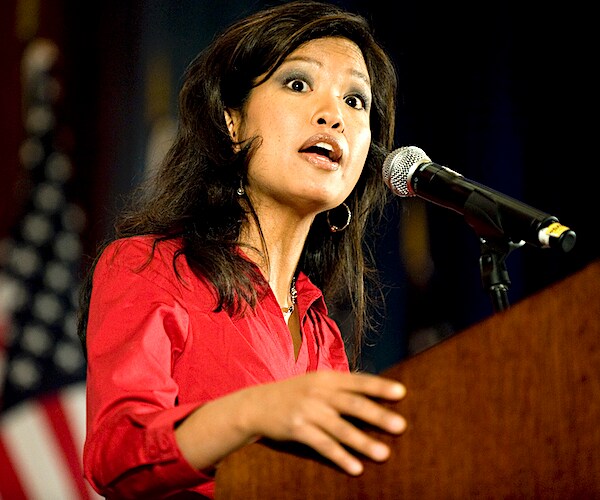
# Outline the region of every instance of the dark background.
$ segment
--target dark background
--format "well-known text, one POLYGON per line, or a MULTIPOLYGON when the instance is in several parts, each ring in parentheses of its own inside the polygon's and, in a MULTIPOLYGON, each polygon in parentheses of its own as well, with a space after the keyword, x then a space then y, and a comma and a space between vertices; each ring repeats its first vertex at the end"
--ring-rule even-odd
MULTIPOLYGON (((525 246, 512 252, 506 262, 512 283, 508 295, 513 304, 581 268, 599 256, 595 239, 596 181, 596 42, 591 7, 579 7, 575 4, 524 8, 498 2, 474 4, 418 2, 347 1, 334 2, 366 16, 372 22, 376 35, 393 57, 400 75, 396 144, 420 146, 434 161, 555 216, 578 233, 575 248, 567 254, 525 246)), ((88 226, 83 236, 84 252, 89 256, 107 232, 124 194, 142 178, 152 155, 147 144, 157 131, 167 131, 174 125, 177 95, 186 63, 223 27, 243 14, 279 2, 229 0, 124 1, 81 2, 61 0, 40 1, 36 25, 28 31, 17 27, 19 1, 4 1, 0 21, 0 58, 3 76, 0 91, 0 149, 2 156, 0 191, 0 238, 8 233, 20 214, 26 194, 26 174, 20 166, 18 151, 22 135, 19 61, 31 36, 51 37, 61 47, 61 74, 65 88, 61 118, 71 131, 67 143, 76 168, 72 196, 88 214, 88 226)), ((491 315, 492 305, 480 282, 478 237, 458 214, 418 200, 399 199, 390 206, 388 218, 377 241, 379 267, 389 287, 381 329, 373 335, 373 346, 365 350, 365 367, 377 371, 491 315)))

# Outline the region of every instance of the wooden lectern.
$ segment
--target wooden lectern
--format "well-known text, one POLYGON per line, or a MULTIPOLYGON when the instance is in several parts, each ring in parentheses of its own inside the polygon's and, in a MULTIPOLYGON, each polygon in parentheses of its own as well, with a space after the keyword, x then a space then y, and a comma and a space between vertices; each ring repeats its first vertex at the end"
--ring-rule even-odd
POLYGON ((392 367, 383 374, 407 385, 408 393, 404 400, 392 405, 407 418, 409 427, 402 436, 389 436, 373 430, 393 448, 392 456, 385 464, 366 461, 364 473, 358 477, 349 476, 312 453, 298 447, 255 443, 235 452, 218 467, 216 479, 216 495, 219 500, 228 499, 325 499, 515 499, 600 499, 600 264, 598 260, 584 269, 470 328, 392 367))

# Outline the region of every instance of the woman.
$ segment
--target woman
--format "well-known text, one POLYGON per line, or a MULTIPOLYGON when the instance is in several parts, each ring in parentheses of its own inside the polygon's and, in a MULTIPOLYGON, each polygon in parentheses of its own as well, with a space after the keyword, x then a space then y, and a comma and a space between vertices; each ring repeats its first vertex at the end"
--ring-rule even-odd
POLYGON ((361 420, 391 433, 401 433, 407 425, 402 417, 372 399, 400 400, 406 392, 402 384, 373 375, 351 371, 359 355, 360 335, 346 348, 336 323, 328 316, 324 298, 332 305, 349 304, 355 316, 354 332, 359 334, 367 328, 368 282, 371 270, 362 249, 366 224, 381 213, 388 193, 379 175, 385 154, 392 147, 396 78, 391 62, 372 36, 364 19, 328 4, 296 1, 262 11, 232 25, 190 64, 180 96, 180 130, 156 178, 133 198, 134 202, 118 222, 115 238, 100 251, 83 289, 80 334, 88 356, 88 427, 84 453, 85 476, 103 496, 123 498, 165 497, 189 491, 214 496, 214 467, 229 453, 260 438, 298 441, 311 447, 350 474, 361 474, 363 465, 354 453, 379 461, 387 459, 390 449, 353 425, 345 417, 361 420))

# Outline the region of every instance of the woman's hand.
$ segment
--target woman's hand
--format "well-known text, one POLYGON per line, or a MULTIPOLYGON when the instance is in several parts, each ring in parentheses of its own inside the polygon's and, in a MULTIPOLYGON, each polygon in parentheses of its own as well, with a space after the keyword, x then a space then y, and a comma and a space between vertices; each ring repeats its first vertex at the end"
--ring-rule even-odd
POLYGON ((198 468, 205 468, 213 465, 239 447, 262 437, 283 441, 292 440, 309 446, 350 474, 355 475, 362 473, 363 466, 359 459, 347 450, 346 446, 376 461, 382 461, 388 458, 390 451, 388 446, 365 433, 344 417, 356 419, 397 435, 405 430, 406 422, 403 417, 376 402, 371 398, 378 398, 393 401, 402 399, 406 393, 405 387, 398 382, 369 374, 345 373, 333 371, 319 371, 285 380, 247 388, 206 404, 187 418, 176 431, 177 440, 185 457, 198 468))

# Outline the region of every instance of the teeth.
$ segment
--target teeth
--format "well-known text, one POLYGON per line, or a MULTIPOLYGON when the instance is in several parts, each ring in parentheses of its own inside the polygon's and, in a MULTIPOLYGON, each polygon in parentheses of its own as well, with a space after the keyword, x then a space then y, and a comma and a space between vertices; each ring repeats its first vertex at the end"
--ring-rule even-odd
POLYGON ((322 142, 320 142, 314 145, 317 147, 328 150, 329 151, 333 151, 333 147, 330 144, 322 142))

